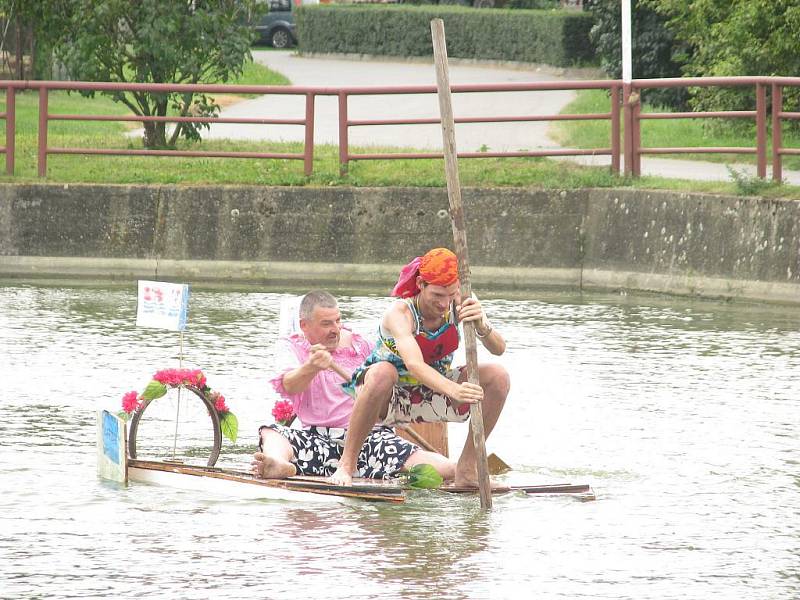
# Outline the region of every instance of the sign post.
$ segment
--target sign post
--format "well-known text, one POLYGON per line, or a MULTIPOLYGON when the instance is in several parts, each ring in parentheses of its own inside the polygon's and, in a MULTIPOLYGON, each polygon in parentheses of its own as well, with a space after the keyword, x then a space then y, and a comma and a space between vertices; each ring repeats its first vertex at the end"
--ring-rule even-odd
MULTIPOLYGON (((138 285, 138 296, 136 326, 165 329, 179 332, 179 368, 182 368, 183 350, 183 331, 186 326, 188 314, 189 286, 184 284, 139 280, 138 285)), ((175 430, 173 444, 173 460, 176 451, 181 395, 181 388, 179 388, 176 411, 175 430)))

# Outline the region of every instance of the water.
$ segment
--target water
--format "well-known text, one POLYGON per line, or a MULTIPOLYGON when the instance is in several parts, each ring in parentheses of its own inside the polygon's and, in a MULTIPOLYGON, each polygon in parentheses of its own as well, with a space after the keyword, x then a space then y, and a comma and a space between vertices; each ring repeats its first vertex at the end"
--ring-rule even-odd
MULTIPOLYGON (((512 396, 488 447, 512 465, 511 481, 590 483, 599 500, 586 503, 569 498, 500 497, 487 515, 475 499, 420 492, 403 505, 322 505, 232 500, 137 483, 124 489, 95 478, 95 408, 117 406, 124 391, 143 388, 155 370, 176 365, 177 334, 134 328, 135 290, 77 289, 8 285, 0 291, 0 598, 136 597, 192 598, 505 598, 792 599, 800 597, 800 499, 798 411, 800 360, 800 315, 792 308, 655 298, 543 293, 526 300, 486 300, 493 324, 507 336, 509 351, 500 359, 512 373, 512 396)), ((224 443, 221 464, 247 465, 258 425, 266 421, 275 396, 268 384, 280 294, 194 292, 185 340, 187 364, 203 368, 212 387, 224 393, 241 424, 238 444, 224 443)), ((384 307, 383 298, 343 297, 342 310, 357 331, 368 331, 384 307)), ((464 436, 466 427, 451 428, 451 448, 464 436)))

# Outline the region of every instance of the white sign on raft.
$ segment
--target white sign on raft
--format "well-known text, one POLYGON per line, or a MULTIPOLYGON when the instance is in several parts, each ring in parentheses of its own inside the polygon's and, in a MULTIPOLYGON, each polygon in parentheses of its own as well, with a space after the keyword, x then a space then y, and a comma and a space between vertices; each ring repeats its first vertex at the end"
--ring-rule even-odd
POLYGON ((158 328, 181 332, 186 326, 188 312, 189 286, 185 284, 179 284, 139 280, 138 285, 138 295, 136 325, 144 327, 158 328))

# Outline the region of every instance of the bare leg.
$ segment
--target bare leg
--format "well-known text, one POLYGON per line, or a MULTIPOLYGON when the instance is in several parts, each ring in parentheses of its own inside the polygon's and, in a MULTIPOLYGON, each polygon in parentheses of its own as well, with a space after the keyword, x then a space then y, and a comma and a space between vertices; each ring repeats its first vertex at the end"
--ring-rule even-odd
MULTIPOLYGON (((496 424, 503 407, 510 388, 510 379, 506 370, 501 365, 490 364, 478 366, 480 384, 484 391, 484 398, 481 406, 484 424, 484 431, 487 438, 496 424)), ((472 432, 467 437, 463 450, 456 466, 455 479, 455 485, 462 486, 477 487, 477 464, 472 432)))
POLYGON ((407 471, 417 464, 429 464, 446 480, 453 480, 455 477, 456 467, 456 463, 441 454, 420 449, 411 454, 400 471, 407 471))
POLYGON ((281 479, 295 475, 297 471, 294 465, 291 461, 294 456, 291 446, 286 438, 272 429, 265 428, 260 432, 263 451, 255 453, 251 466, 252 473, 258 477, 272 479, 281 479))
POLYGON ((385 417, 393 389, 398 377, 397 371, 394 366, 387 362, 380 362, 370 366, 365 375, 364 384, 358 390, 356 399, 349 423, 345 441, 345 446, 336 471, 327 480, 336 485, 351 485, 353 474, 356 469, 359 452, 370 431, 379 419, 385 417))

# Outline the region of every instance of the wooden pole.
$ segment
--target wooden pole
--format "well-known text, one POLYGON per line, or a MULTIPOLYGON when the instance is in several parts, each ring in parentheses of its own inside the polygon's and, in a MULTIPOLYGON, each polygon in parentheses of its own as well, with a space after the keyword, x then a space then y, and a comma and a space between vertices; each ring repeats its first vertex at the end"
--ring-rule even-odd
MULTIPOLYGON (((471 286, 464 210, 462 202, 455 138, 455 127, 452 109, 448 62, 445 39, 444 23, 442 19, 436 18, 431 21, 431 28, 443 140, 443 145, 447 186, 455 248, 458 259, 458 267, 462 298, 471 297, 471 286)), ((492 508, 492 500, 485 444, 485 435, 481 403, 477 403, 470 406, 470 422, 476 456, 481 507, 487 509, 492 508)), ((466 322, 464 328, 467 373, 469 383, 479 384, 477 365, 477 352, 475 328, 473 322, 466 322)))

